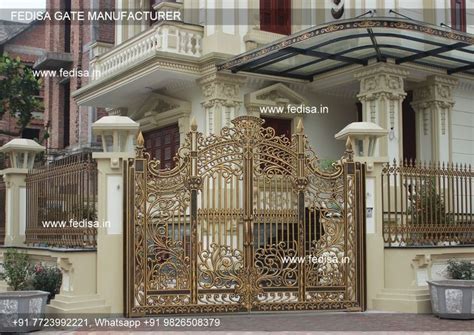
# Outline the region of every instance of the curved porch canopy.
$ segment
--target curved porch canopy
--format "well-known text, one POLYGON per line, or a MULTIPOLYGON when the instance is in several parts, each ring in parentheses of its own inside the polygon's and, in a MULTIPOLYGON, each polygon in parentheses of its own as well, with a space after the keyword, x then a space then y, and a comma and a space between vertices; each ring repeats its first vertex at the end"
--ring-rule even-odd
POLYGON ((401 64, 409 62, 446 70, 447 74, 462 73, 474 76, 474 35, 443 28, 418 21, 390 18, 361 18, 357 19, 344 20, 307 29, 237 56, 219 65, 217 70, 230 70, 235 73, 240 71, 282 77, 312 81, 315 76, 355 64, 366 65, 373 59, 382 62, 389 58, 394 59, 396 64, 401 64))

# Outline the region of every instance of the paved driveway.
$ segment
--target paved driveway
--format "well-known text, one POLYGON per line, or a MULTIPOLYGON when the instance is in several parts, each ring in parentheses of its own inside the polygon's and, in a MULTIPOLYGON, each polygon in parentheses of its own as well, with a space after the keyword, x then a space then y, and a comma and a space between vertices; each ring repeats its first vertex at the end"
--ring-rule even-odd
MULTIPOLYGON (((143 334, 148 333, 161 333, 165 331, 169 334, 176 333, 207 334, 211 332, 228 334, 244 332, 248 334, 258 333, 279 332, 290 334, 297 332, 309 333, 318 332, 325 334, 332 332, 348 334, 347 332, 375 332, 379 333, 394 332, 425 332, 435 334, 442 334, 439 332, 462 332, 466 334, 474 334, 474 320, 443 320, 428 314, 381 313, 373 312, 360 313, 328 312, 282 312, 276 313, 233 314, 202 316, 178 316, 154 318, 124 319, 108 319, 121 323, 121 327, 116 325, 100 326, 89 325, 87 328, 65 331, 54 332, 56 334, 85 334, 128 333, 139 331, 143 334), (200 318, 202 323, 207 318, 207 326, 186 327, 186 322, 198 323, 200 318)), ((43 331, 44 334, 52 332, 43 331)))

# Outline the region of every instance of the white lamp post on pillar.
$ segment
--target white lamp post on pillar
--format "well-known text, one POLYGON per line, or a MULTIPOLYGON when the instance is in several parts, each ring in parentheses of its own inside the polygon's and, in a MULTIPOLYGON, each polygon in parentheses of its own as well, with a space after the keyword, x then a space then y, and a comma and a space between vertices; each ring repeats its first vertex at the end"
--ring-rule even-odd
POLYGON ((388 157, 375 156, 381 151, 377 149, 379 139, 387 135, 388 131, 376 124, 371 122, 355 122, 348 125, 334 136, 339 140, 350 140, 354 151, 354 160, 365 163, 367 168, 366 181, 366 229, 367 299, 369 309, 373 309, 373 300, 376 296, 384 287, 384 250, 383 227, 382 199, 381 192, 381 173, 383 163, 388 162, 388 157))
POLYGON ((6 186, 6 201, 4 210, 6 215, 6 226, 5 245, 12 246, 20 246, 24 244, 26 227, 26 177, 29 170, 33 168, 35 157, 38 153, 42 152, 45 148, 34 141, 29 139, 13 139, 0 148, 0 153, 4 153, 8 156, 11 163, 11 167, 0 171, 3 176, 6 186))
POLYGON ((372 171, 374 161, 381 161, 385 162, 389 159, 386 157, 375 157, 376 153, 377 153, 378 139, 387 135, 388 131, 376 124, 371 122, 353 122, 345 127, 335 135, 335 138, 339 140, 346 140, 349 136, 354 152, 354 156, 356 160, 367 163, 367 171, 372 171))
POLYGON ((123 313, 123 296, 116 292, 123 292, 123 273, 124 269, 123 250, 123 214, 124 210, 123 197, 123 162, 134 156, 134 140, 140 125, 126 116, 106 116, 95 122, 92 126, 93 133, 101 137, 103 152, 94 153, 93 158, 97 160, 98 168, 98 218, 100 225, 97 236, 97 286, 98 294, 106 300, 106 304, 111 306, 110 313, 123 313))

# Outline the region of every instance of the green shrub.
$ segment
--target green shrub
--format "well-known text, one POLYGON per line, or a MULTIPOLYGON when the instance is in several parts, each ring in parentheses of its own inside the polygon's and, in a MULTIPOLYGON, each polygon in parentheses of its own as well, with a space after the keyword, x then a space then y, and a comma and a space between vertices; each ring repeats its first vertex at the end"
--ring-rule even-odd
POLYGON ((448 262, 447 272, 452 279, 467 280, 474 280, 474 265, 470 263, 472 262, 466 261, 458 261, 451 259, 448 262))
POLYGON ((62 274, 59 268, 55 267, 46 267, 40 264, 36 264, 34 268, 34 275, 32 280, 32 284, 35 290, 39 290, 46 291, 50 293, 48 297, 48 303, 59 292, 61 286, 62 280, 62 274))
POLYGON ((413 222, 419 224, 453 224, 453 219, 451 214, 447 214, 446 205, 442 196, 437 189, 435 185, 435 179, 426 182, 426 184, 419 189, 417 194, 413 198, 409 212, 413 217, 413 222))
POLYGON ((15 291, 28 289, 28 281, 31 275, 31 266, 29 262, 29 258, 28 254, 19 252, 15 249, 8 249, 4 255, 4 261, 3 265, 4 269, 3 278, 10 287, 15 291))

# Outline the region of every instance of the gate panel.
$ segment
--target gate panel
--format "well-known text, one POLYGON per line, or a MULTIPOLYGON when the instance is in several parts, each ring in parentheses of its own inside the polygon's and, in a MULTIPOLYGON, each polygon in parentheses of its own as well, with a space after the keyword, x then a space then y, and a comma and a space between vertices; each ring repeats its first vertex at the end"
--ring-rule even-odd
POLYGON ((173 169, 160 170, 158 161, 152 160, 143 149, 143 138, 138 139, 137 158, 130 160, 126 175, 128 179, 127 274, 127 313, 131 316, 147 314, 175 313, 321 309, 365 309, 363 277, 364 261, 364 166, 352 161, 352 150, 349 146, 343 159, 335 163, 331 171, 320 171, 318 159, 309 146, 300 124, 292 139, 276 136, 273 128, 263 128, 261 119, 247 116, 235 119, 233 128, 223 128, 219 136, 204 136, 193 127, 176 158, 177 166, 173 169))
POLYGON ((254 167, 252 175, 254 183, 253 214, 253 236, 254 244, 253 265, 257 274, 257 289, 252 309, 271 309, 280 303, 294 303, 299 301, 299 288, 303 286, 298 281, 301 265, 297 262, 290 262, 291 258, 298 257, 303 255, 300 249, 298 218, 298 194, 295 189, 294 179, 297 174, 297 154, 295 144, 286 137, 276 137, 272 128, 265 128, 260 131, 260 143, 253 152, 254 162, 254 167))
POLYGON ((127 181, 129 198, 127 202, 127 219, 134 224, 127 227, 128 249, 127 253, 128 271, 127 296, 128 312, 130 316, 167 312, 174 312, 183 306, 191 303, 192 295, 192 271, 191 253, 192 249, 190 212, 191 192, 187 184, 187 160, 182 160, 174 170, 160 170, 158 161, 151 159, 149 154, 143 150, 144 141, 140 133, 137 143, 137 153, 136 158, 129 161, 127 181), (156 306, 165 306, 164 310, 156 306))
POLYGON ((211 311, 237 311, 241 309, 240 303, 241 297, 236 291, 240 281, 240 274, 244 265, 244 251, 243 206, 243 177, 242 150, 236 141, 233 129, 219 137, 215 136, 205 138, 201 135, 197 139, 197 152, 196 161, 198 174, 202 177, 202 182, 197 203, 198 209, 197 232, 197 305, 208 307, 211 311))

